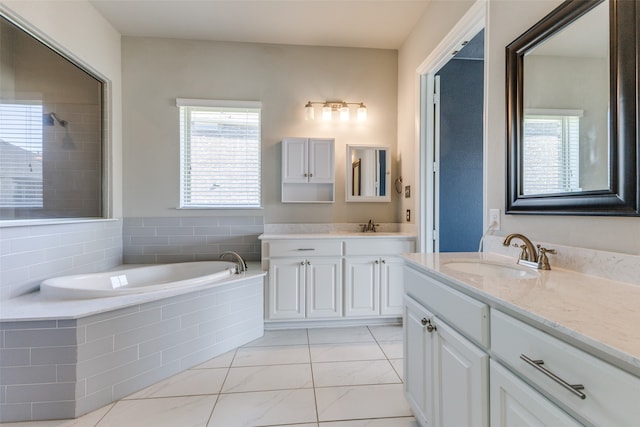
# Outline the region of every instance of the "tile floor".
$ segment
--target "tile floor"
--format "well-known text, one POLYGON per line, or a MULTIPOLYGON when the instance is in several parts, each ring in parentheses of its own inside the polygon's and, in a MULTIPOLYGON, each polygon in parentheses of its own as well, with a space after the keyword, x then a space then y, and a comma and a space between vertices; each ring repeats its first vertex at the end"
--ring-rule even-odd
POLYGON ((266 331, 264 337, 113 403, 75 420, 14 423, 3 423, 2 427, 148 427, 283 427, 418 427, 403 396, 402 373, 402 329, 399 325, 337 328, 266 331))

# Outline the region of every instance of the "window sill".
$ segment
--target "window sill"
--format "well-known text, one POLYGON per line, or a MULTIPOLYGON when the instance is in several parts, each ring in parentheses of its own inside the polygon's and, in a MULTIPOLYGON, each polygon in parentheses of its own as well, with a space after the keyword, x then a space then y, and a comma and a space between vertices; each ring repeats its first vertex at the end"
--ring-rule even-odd
POLYGON ((37 226, 46 225, 61 225, 81 223, 111 222, 120 221, 120 218, 61 218, 59 219, 40 219, 18 220, 0 220, 0 228, 19 227, 37 226))
POLYGON ((175 210, 264 210, 264 207, 260 206, 260 207, 233 206, 216 207, 205 206, 190 206, 186 207, 176 207, 175 210))

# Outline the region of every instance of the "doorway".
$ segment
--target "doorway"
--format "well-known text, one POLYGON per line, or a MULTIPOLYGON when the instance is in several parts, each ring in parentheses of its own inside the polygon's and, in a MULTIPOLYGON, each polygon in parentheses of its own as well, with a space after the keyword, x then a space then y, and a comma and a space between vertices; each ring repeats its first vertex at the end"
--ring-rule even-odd
POLYGON ((471 252, 475 251, 482 236, 483 220, 483 120, 484 88, 484 31, 481 31, 470 41, 444 66, 435 75, 436 104, 434 117, 436 133, 434 137, 434 156, 436 164, 435 191, 436 196, 435 211, 435 228, 434 251, 439 252, 471 252))
MULTIPOLYGON (((471 51, 480 48, 484 59, 484 31, 486 20, 486 2, 477 1, 418 68, 420 94, 419 175, 419 251, 424 252, 455 251, 477 251, 486 217, 485 198, 486 191, 484 143, 486 132, 484 128, 484 62, 477 59, 474 68, 483 72, 475 74, 477 91, 482 95, 474 104, 475 118, 456 122, 456 116, 444 124, 440 119, 440 108, 451 100, 447 94, 438 95, 437 86, 443 86, 443 75, 448 73, 448 68, 456 68, 463 55, 470 56, 471 51), (474 134, 474 154, 470 155, 463 146, 457 146, 465 134, 474 134), (440 145, 440 133, 453 129, 454 136, 444 135, 453 142, 455 148, 440 145), (441 159, 440 155, 443 148, 445 157, 441 159), (469 169, 469 165, 473 165, 473 175, 469 169), (460 52, 459 59, 451 60, 460 52), (469 51, 461 53, 469 45, 469 51), (455 135, 458 131, 463 135, 455 135)), ((462 101, 455 101, 444 109, 459 113, 467 109, 469 101, 463 91, 462 101)), ((454 90, 462 86, 453 79, 454 90)))

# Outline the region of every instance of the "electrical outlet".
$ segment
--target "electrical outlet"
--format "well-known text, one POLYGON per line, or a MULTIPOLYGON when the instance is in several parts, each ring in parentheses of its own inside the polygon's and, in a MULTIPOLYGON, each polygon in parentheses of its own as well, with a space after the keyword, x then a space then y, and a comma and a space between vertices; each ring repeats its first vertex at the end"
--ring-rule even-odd
POLYGON ((409 222, 410 222, 411 218, 411 214, 410 209, 407 209, 406 212, 406 221, 409 222))
POLYGON ((490 209, 489 212, 489 225, 495 223, 494 227, 493 225, 493 230, 496 231, 500 230, 500 209, 490 209))

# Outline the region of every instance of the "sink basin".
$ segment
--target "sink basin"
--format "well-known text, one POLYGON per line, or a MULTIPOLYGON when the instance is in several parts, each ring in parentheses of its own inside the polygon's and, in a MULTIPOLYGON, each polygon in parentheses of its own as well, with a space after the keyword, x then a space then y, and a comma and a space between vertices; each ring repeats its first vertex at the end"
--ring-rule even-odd
POLYGON ((460 272, 487 277, 492 277, 518 279, 532 279, 538 277, 538 273, 534 270, 528 270, 515 266, 511 266, 483 261, 475 260, 453 261, 444 264, 448 268, 460 272))

